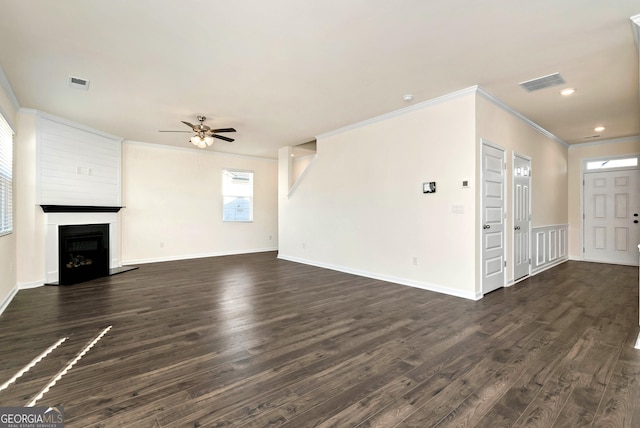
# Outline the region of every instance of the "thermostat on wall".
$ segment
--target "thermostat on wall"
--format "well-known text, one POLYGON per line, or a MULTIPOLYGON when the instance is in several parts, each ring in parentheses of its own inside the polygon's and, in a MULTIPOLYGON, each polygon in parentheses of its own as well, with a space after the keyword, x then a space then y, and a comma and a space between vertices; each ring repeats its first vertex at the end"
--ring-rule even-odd
POLYGON ((436 182, 424 182, 423 185, 423 193, 435 193, 436 191, 436 182))

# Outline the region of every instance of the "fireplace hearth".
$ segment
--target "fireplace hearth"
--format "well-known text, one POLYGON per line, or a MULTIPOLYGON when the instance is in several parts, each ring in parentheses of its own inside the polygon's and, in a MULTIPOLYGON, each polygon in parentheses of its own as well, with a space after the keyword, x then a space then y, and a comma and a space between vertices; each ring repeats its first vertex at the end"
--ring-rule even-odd
POLYGON ((58 255, 59 265, 58 269, 59 277, 59 285, 71 285, 110 275, 109 262, 109 224, 83 224, 81 225, 60 225, 58 231, 58 238, 59 248, 58 255))

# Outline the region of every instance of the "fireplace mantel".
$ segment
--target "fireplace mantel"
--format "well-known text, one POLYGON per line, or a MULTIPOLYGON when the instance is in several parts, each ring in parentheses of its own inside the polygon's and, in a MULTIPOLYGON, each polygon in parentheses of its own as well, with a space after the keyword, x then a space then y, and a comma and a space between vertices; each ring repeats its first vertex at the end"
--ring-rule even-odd
POLYGON ((87 206, 65 205, 40 205, 42 209, 45 213, 117 213, 123 207, 117 206, 87 206))

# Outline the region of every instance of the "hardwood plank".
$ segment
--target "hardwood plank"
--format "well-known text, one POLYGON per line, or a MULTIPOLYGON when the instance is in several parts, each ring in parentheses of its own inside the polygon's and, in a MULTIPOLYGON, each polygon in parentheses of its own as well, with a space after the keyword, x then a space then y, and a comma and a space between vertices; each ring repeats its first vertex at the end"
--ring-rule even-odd
POLYGON ((60 337, 69 336, 68 341, 7 389, 0 392, 0 405, 24 404, 94 335, 109 324, 113 328, 40 400, 42 405, 64 405, 68 427, 285 426, 361 427, 456 426, 640 426, 640 351, 633 349, 637 335, 638 268, 571 261, 473 301, 280 260, 271 252, 141 265, 138 270, 67 287, 44 287, 20 291, 0 318, 0 384, 60 337))

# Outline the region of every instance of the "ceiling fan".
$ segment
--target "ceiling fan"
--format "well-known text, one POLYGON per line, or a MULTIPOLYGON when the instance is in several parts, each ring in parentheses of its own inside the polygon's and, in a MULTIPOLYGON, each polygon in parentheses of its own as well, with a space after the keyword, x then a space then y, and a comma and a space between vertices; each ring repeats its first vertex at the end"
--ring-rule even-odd
POLYGON ((196 134, 190 138, 191 143, 200 148, 204 148, 213 144, 215 138, 229 142, 233 142, 234 139, 216 134, 221 133, 236 132, 235 128, 228 128, 212 129, 203 123, 207 118, 204 116, 197 116, 197 120, 201 123, 194 125, 185 121, 180 121, 190 127, 193 131, 158 131, 161 132, 193 132, 196 134))

